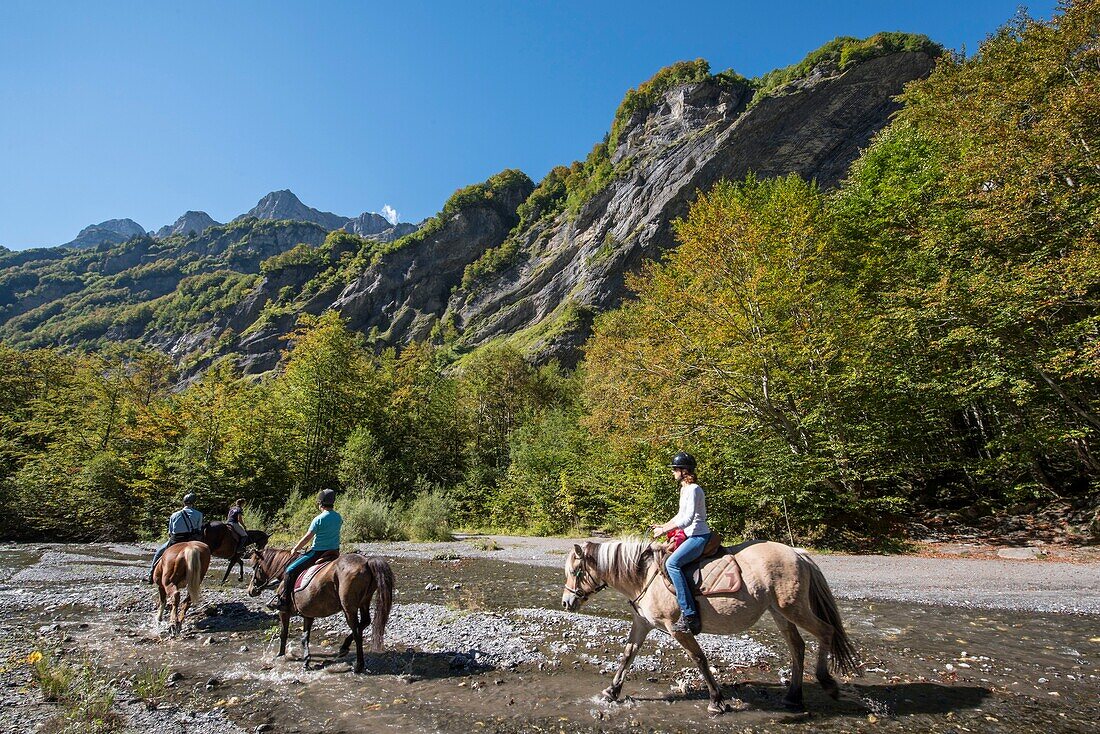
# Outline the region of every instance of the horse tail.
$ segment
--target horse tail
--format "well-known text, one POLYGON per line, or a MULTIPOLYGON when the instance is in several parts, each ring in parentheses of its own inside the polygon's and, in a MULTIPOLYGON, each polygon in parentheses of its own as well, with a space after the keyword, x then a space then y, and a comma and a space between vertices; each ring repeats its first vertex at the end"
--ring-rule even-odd
POLYGON ((375 605, 375 612, 372 627, 372 647, 376 650, 382 650, 384 632, 392 607, 393 600, 394 580, 392 569, 385 559, 372 556, 367 559, 367 563, 373 574, 378 596, 375 605))
POLYGON ((184 551, 183 555, 187 573, 186 578, 188 593, 191 604, 196 605, 199 603, 202 578, 202 559, 200 549, 193 545, 189 545, 184 551))
POLYGON ((832 626, 834 630, 830 648, 831 668, 835 672, 859 675, 858 653, 846 632, 835 599, 825 578, 817 564, 806 554, 800 551, 798 556, 805 561, 810 573, 809 590, 811 609, 818 618, 832 626))

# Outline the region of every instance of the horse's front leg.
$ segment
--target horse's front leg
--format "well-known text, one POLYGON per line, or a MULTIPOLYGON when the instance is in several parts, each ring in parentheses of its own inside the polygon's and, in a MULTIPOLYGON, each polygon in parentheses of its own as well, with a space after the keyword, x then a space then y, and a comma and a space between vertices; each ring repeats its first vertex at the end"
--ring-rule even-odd
POLYGON ((225 584, 231 572, 235 562, 236 558, 230 558, 227 564, 227 567, 223 576, 222 584, 225 584))
POLYGON ((636 655, 652 627, 648 622, 636 614, 633 619, 632 625, 624 651, 623 658, 610 686, 602 691, 603 698, 610 701, 617 701, 627 673, 636 655))
POLYGON ((721 691, 713 675, 706 657, 694 636, 689 633, 672 633, 672 635, 689 653, 699 669, 708 687, 711 702, 708 706, 708 711, 713 714, 725 713, 729 709, 723 702, 721 691))
POLYGON ((243 582, 243 559, 239 554, 236 558, 237 563, 239 567, 238 574, 238 583, 243 582))
POLYGON ((178 611, 180 607, 180 592, 178 587, 173 586, 169 610, 169 629, 172 634, 178 634, 182 627, 178 621, 178 611))
POLYGON ((308 670, 309 668, 311 655, 310 652, 310 637, 314 619, 311 617, 303 617, 303 634, 301 642, 303 647, 304 667, 308 670))
POLYGON ((280 639, 279 650, 276 656, 276 658, 284 657, 286 653, 287 639, 288 639, 290 615, 289 612, 282 611, 284 612, 280 612, 280 639))
POLYGON ((158 626, 163 621, 167 603, 167 596, 164 586, 158 581, 158 608, 155 621, 158 626))

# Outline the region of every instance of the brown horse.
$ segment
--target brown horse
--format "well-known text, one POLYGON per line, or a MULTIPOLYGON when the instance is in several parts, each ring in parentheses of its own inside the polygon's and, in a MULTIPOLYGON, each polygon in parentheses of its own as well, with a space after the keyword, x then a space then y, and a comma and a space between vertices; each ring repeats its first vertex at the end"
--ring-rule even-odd
MULTIPOLYGON (((346 655, 353 640, 356 645, 355 673, 364 671, 363 632, 371 622, 369 606, 373 593, 378 592, 372 630, 372 650, 381 651, 384 632, 392 606, 394 582, 392 571, 385 559, 352 553, 341 555, 318 572, 304 589, 293 592, 293 606, 303 618, 303 633, 302 642, 305 668, 309 669, 310 659, 309 641, 314 619, 343 612, 351 631, 340 648, 340 656, 346 655)), ((295 556, 288 550, 266 549, 251 553, 253 576, 248 589, 249 595, 254 597, 281 580, 288 566, 295 556)), ((291 612, 280 612, 280 645, 277 657, 285 656, 291 612)))
POLYGON ((165 552, 157 565, 155 579, 158 586, 159 600, 156 622, 158 625, 163 619, 167 602, 170 598, 169 631, 175 634, 180 631, 185 614, 190 605, 199 603, 201 583, 209 567, 211 558, 210 551, 206 544, 198 541, 189 541, 171 545, 165 552), (186 590, 186 596, 181 605, 180 590, 186 590))
MULTIPOLYGON (((243 581, 244 558, 248 553, 238 553, 238 536, 225 522, 215 521, 202 526, 202 541, 208 545, 214 557, 228 559, 228 564, 221 583, 225 583, 234 565, 238 565, 238 582, 243 581)), ((248 545, 252 545, 261 550, 266 547, 268 540, 268 535, 262 531, 254 530, 248 530, 248 545)))
MULTIPOLYGON (((743 587, 735 594, 697 598, 703 633, 728 635, 745 631, 768 610, 785 638, 791 654, 792 678, 783 703, 792 710, 803 710, 804 643, 799 627, 814 635, 819 641, 816 677, 830 697, 838 698, 838 685, 830 673, 829 655, 835 671, 857 674, 856 651, 847 636, 832 593, 818 566, 803 552, 779 543, 754 541, 731 548, 743 574, 743 587)), ((715 714, 728 710, 703 652, 693 634, 672 632, 671 628, 681 613, 675 596, 661 581, 655 582, 662 559, 647 539, 627 538, 615 542, 575 544, 565 560, 566 579, 561 604, 572 612, 593 594, 609 586, 629 599, 635 615, 623 658, 610 686, 602 692, 607 700, 617 700, 630 664, 651 629, 662 628, 686 649, 699 668, 708 687, 711 701, 707 709, 715 714)))

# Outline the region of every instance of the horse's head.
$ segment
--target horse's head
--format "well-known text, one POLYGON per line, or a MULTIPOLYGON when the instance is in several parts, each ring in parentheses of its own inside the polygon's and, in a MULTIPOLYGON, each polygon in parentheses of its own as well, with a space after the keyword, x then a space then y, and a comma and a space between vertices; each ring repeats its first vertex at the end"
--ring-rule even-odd
POLYGON ((562 607, 569 611, 576 611, 589 597, 607 586, 597 577, 597 543, 589 541, 584 544, 575 544, 566 557, 565 566, 565 580, 562 598, 562 607))
POLYGON ((253 572, 247 592, 251 597, 259 596, 263 590, 277 584, 281 577, 273 573, 271 563, 264 552, 252 548, 245 557, 251 559, 253 572))

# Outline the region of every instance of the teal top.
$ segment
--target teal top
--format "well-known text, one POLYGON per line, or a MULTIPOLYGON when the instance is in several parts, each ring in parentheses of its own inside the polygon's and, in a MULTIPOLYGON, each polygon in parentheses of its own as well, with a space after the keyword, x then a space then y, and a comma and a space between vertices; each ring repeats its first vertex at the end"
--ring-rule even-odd
POLYGON ((326 509, 314 518, 309 527, 309 532, 314 534, 311 550, 323 551, 328 550, 340 550, 340 532, 342 525, 342 517, 335 511, 326 509))

